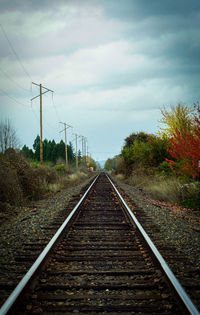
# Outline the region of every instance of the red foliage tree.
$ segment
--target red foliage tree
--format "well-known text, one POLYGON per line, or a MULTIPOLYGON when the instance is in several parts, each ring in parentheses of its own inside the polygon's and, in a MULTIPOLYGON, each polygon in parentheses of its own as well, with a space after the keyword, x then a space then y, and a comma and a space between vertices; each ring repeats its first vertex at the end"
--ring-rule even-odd
POLYGON ((172 156, 174 160, 170 160, 166 159, 169 164, 170 168, 179 174, 188 174, 194 178, 199 177, 200 169, 198 164, 200 160, 200 106, 196 106, 197 114, 194 120, 194 127, 193 131, 187 131, 184 135, 180 133, 180 131, 176 129, 175 135, 170 140, 170 148, 169 152, 171 156, 172 156))

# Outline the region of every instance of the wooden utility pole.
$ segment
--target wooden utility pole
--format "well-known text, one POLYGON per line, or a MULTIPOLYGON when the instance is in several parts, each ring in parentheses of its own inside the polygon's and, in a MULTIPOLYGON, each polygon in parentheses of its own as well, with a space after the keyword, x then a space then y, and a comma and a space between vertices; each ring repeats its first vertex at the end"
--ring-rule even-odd
POLYGON ((86 141, 86 164, 88 161, 88 157, 89 151, 88 153, 89 146, 88 148, 88 143, 86 141))
POLYGON ((65 132, 65 157, 66 167, 68 170, 69 165, 68 160, 67 145, 67 129, 72 128, 73 128, 72 126, 62 122, 59 122, 64 125, 64 129, 61 131, 60 132, 66 131, 65 132))
POLYGON ((35 97, 31 99, 31 101, 36 98, 39 97, 40 97, 40 164, 44 163, 43 162, 43 142, 42 125, 42 95, 50 91, 51 92, 53 93, 53 91, 43 86, 41 85, 43 84, 37 84, 33 82, 31 83, 37 86, 39 86, 40 90, 40 94, 35 97), (47 90, 44 92, 42 92, 42 88, 43 89, 47 90))
POLYGON ((78 170, 78 136, 79 135, 75 134, 76 140, 76 167, 78 170))
POLYGON ((84 136, 82 136, 82 161, 84 161, 84 136))
POLYGON ((84 141, 85 156, 85 162, 87 165, 87 139, 85 136, 84 141))
POLYGON ((43 161, 43 141, 42 126, 42 86, 40 83, 40 162, 42 165, 43 161))

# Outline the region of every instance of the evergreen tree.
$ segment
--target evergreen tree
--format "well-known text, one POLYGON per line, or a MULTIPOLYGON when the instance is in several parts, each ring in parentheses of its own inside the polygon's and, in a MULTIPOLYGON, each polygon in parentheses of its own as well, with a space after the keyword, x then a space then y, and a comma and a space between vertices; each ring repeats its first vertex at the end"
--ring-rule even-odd
MULTIPOLYGON (((44 139, 43 144, 43 160, 52 162, 55 164, 58 158, 59 159, 65 160, 65 144, 63 140, 56 144, 55 140, 50 140, 44 139)), ((34 141, 33 148, 35 152, 34 152, 27 147, 25 146, 24 151, 23 149, 25 155, 26 154, 30 155, 30 158, 34 158, 39 161, 40 159, 40 138, 38 134, 36 138, 34 141), (31 151, 33 155, 32 157, 31 155, 31 151)), ((73 148, 71 141, 67 147, 68 151, 68 159, 69 163, 73 163, 75 160, 75 155, 73 149, 73 148)), ((81 153, 79 149, 79 159, 81 159, 81 153)))
POLYGON ((73 151, 73 147, 72 142, 69 142, 69 144, 67 148, 68 150, 68 159, 69 163, 73 163, 75 160, 75 155, 73 151))
POLYGON ((47 155, 48 141, 47 139, 44 139, 43 144, 43 160, 46 161, 47 159, 47 155))
POLYGON ((34 157, 35 159, 39 161, 40 159, 40 137, 38 134, 35 140, 34 139, 33 149, 35 150, 34 157))
POLYGON ((78 163, 81 163, 81 157, 82 157, 80 149, 78 151, 78 163))
POLYGON ((53 140, 52 139, 51 146, 51 154, 50 161, 53 161, 51 162, 56 163, 57 156, 56 145, 55 141, 53 140))
POLYGON ((21 152, 25 158, 29 159, 33 159, 34 158, 34 154, 31 148, 30 150, 26 145, 24 145, 21 151, 21 152))
POLYGON ((59 144, 56 145, 57 158, 61 158, 61 159, 65 160, 65 144, 62 139, 59 144))

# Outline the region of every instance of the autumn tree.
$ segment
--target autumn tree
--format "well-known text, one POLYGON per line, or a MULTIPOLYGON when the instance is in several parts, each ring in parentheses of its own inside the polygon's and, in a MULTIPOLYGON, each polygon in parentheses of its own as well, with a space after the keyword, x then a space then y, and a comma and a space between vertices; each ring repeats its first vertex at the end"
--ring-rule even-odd
POLYGON ((171 169, 175 170, 179 174, 184 174, 192 176, 194 178, 199 177, 200 169, 198 164, 200 160, 200 107, 196 106, 197 113, 195 116, 193 124, 193 129, 186 130, 184 136, 177 127, 176 131, 175 129, 175 134, 171 137, 170 142, 170 154, 173 160, 167 159, 168 162, 171 169))
POLYGON ((181 135, 183 135, 189 131, 190 132, 193 128, 193 121, 194 121, 193 117, 194 111, 194 107, 179 104, 176 106, 171 106, 171 110, 167 110, 165 106, 161 109, 162 118, 158 121, 166 125, 166 127, 164 128, 159 128, 161 129, 160 134, 164 134, 168 136, 169 137, 173 136, 176 134, 176 130, 178 130, 181 135))

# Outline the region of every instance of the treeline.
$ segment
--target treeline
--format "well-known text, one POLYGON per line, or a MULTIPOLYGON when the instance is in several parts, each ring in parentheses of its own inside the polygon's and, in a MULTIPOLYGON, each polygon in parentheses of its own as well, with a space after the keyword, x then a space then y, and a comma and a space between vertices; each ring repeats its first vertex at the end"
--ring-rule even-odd
POLYGON ((200 107, 195 105, 192 107, 180 104, 175 107, 171 107, 170 111, 166 111, 165 107, 161 110, 162 116, 160 122, 166 125, 165 129, 161 127, 158 135, 148 134, 144 132, 133 133, 125 139, 125 143, 120 154, 112 159, 108 159, 105 164, 105 168, 109 170, 113 169, 128 176, 134 171, 138 172, 141 169, 152 174, 152 172, 159 172, 169 174, 176 174, 191 177, 198 179, 200 172, 199 162, 200 160, 200 107))
MULTIPOLYGON (((58 144, 54 140, 50 140, 44 139, 43 144, 43 161, 46 161, 51 162, 54 164, 59 161, 65 161, 65 144, 62 139, 58 144)), ((38 134, 35 140, 34 139, 33 148, 34 150, 30 149, 28 146, 24 145, 21 151, 25 158, 38 161, 40 160, 40 137, 38 134)), ((70 142, 67 146, 67 150, 68 160, 71 165, 75 162, 75 154, 74 152, 72 143, 70 142)), ((79 149, 78 156, 80 162, 81 159, 81 153, 79 149)))
POLYGON ((133 133, 126 138, 121 154, 111 159, 108 159, 105 164, 105 168, 108 170, 114 170, 119 173, 123 173, 126 177, 130 176, 134 172, 138 172, 142 170, 142 172, 147 174, 151 174, 156 171, 157 167, 160 172, 164 171, 168 173, 172 172, 171 171, 165 159, 170 157, 168 150, 168 139, 165 137, 161 137, 150 134, 143 132, 133 133))
POLYGON ((113 171, 117 174, 122 175, 127 182, 146 191, 151 194, 154 198, 172 202, 199 209, 200 169, 200 107, 195 105, 193 106, 180 105, 172 106, 168 111, 164 106, 161 111, 162 117, 160 121, 164 127, 160 127, 159 133, 156 135, 143 132, 133 133, 126 138, 120 154, 107 160, 104 167, 108 170, 113 171))

